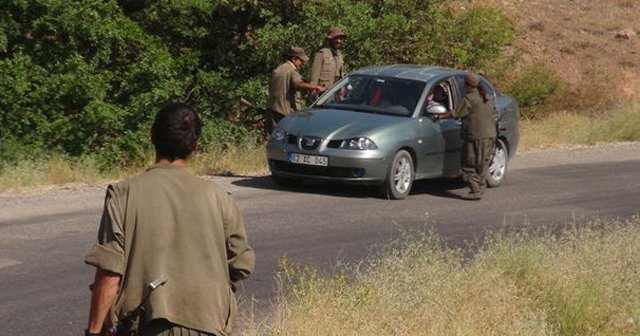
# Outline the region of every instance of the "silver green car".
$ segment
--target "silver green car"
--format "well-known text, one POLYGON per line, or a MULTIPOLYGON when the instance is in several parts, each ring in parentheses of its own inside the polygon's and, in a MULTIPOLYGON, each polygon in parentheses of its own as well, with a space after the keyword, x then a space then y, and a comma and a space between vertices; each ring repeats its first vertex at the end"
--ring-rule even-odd
MULTIPOLYGON (((460 121, 452 119, 434 120, 433 115, 455 109, 463 96, 465 71, 444 68, 407 65, 393 65, 359 70, 342 79, 322 95, 308 108, 282 119, 272 133, 267 145, 267 158, 272 177, 278 184, 288 184, 296 180, 326 180, 360 184, 379 185, 384 197, 392 199, 404 199, 409 195, 414 179, 460 176, 462 140, 460 136, 460 121)), ((505 180, 509 158, 515 154, 519 142, 518 121, 519 114, 517 102, 511 97, 499 93, 487 79, 481 76, 482 83, 495 102, 498 137, 487 183, 491 187, 499 186, 505 180)))

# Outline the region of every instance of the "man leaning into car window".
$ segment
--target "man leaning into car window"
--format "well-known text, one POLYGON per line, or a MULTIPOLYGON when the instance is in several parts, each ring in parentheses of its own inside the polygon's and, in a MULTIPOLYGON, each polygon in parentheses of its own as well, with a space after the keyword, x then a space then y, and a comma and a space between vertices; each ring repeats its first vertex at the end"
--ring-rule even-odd
POLYGON ((291 114, 299 109, 296 94, 299 89, 316 92, 324 92, 326 88, 304 82, 298 70, 310 59, 305 53, 303 49, 298 47, 290 47, 284 52, 285 62, 272 71, 272 77, 269 86, 269 92, 267 102, 267 120, 265 126, 267 134, 270 134, 274 127, 283 117, 291 114))
POLYGON ((465 198, 471 200, 480 200, 486 188, 486 181, 493 149, 497 137, 495 121, 493 115, 494 105, 477 75, 470 73, 465 78, 465 95, 460 104, 456 109, 444 114, 434 115, 434 119, 458 118, 462 119, 461 136, 464 142, 462 153, 462 169, 463 175, 470 188, 470 192, 465 198))

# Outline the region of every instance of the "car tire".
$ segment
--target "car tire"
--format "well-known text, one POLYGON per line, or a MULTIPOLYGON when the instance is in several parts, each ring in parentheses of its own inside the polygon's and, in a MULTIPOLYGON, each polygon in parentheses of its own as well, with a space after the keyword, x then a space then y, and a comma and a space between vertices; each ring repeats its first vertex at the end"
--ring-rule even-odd
POLYGON ((487 176, 487 186, 492 188, 500 186, 504 181, 506 179, 508 163, 508 150, 505 143, 502 140, 498 139, 497 140, 493 150, 492 157, 487 176))
POLYGON ((384 198, 391 199, 404 199, 408 197, 415 177, 413 160, 410 154, 405 150, 400 150, 395 155, 392 161, 387 174, 387 177, 382 187, 382 193, 384 198))
POLYGON ((280 188, 290 188, 295 186, 298 182, 299 181, 291 178, 288 178, 271 174, 271 178, 276 185, 280 188))

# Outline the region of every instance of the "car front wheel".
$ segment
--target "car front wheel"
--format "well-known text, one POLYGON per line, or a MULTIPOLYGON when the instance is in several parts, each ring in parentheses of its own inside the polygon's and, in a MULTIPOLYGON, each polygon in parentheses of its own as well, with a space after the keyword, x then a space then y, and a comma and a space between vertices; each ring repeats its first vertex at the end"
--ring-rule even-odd
POLYGON ((505 144, 502 140, 498 139, 494 148, 487 178, 487 185, 490 187, 497 187, 502 184, 506 177, 508 161, 508 152, 507 148, 505 144))
POLYGON ((413 160, 410 154, 405 150, 401 150, 396 153, 388 171, 386 180, 382 188, 383 196, 388 199, 405 199, 409 195, 414 178, 414 173, 413 160))

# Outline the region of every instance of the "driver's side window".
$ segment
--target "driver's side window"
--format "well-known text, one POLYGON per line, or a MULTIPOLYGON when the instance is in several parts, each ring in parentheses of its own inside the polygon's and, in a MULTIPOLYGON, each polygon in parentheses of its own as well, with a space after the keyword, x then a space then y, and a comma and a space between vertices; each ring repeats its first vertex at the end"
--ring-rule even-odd
POLYGON ((431 90, 428 94, 425 102, 425 106, 424 110, 426 111, 426 109, 433 105, 440 105, 446 108, 447 111, 451 111, 453 105, 453 101, 451 93, 452 92, 450 83, 445 80, 433 86, 431 90))

